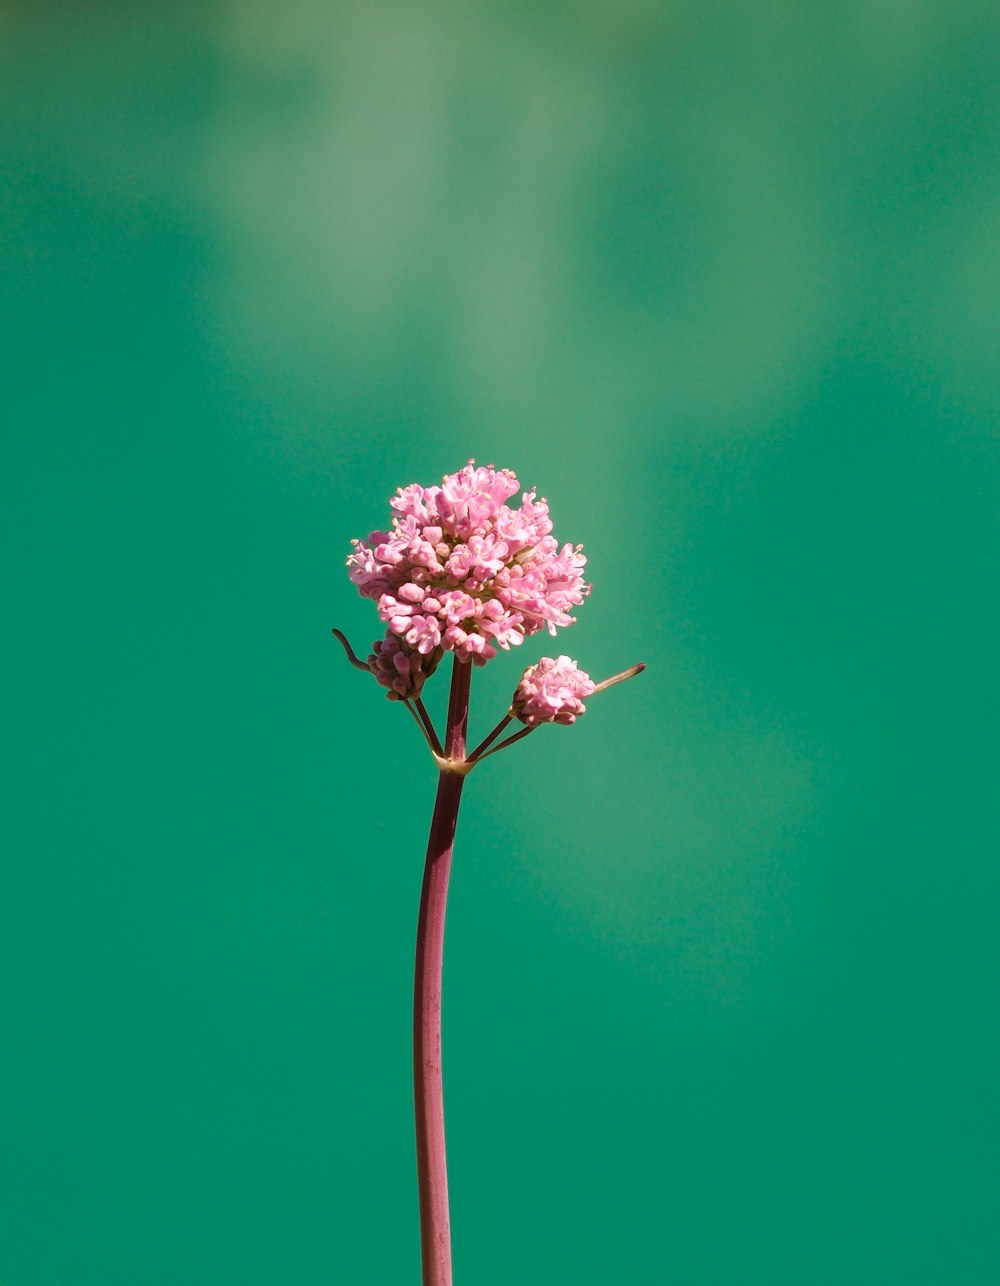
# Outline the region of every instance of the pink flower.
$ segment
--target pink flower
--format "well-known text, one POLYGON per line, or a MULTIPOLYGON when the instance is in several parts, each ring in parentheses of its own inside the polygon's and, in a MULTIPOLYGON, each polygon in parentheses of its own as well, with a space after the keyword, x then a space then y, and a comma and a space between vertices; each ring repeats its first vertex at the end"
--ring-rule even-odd
POLYGON ((405 642, 390 631, 383 640, 374 641, 372 653, 367 658, 368 668, 381 685, 389 689, 387 696, 391 701, 418 697, 425 681, 434 671, 443 654, 443 649, 437 647, 426 654, 411 649, 405 642))
POLYGON ((593 694, 596 687, 587 673, 579 669, 577 663, 567 656, 561 655, 556 658, 543 657, 537 664, 526 669, 514 694, 512 709, 517 718, 531 728, 545 722, 572 724, 578 716, 586 711, 583 699, 593 694))
POLYGON ((380 617, 408 650, 428 658, 441 648, 455 652, 460 659, 480 664, 544 627, 551 633, 574 622, 571 612, 592 589, 582 578, 586 562, 580 546, 560 545, 553 537, 547 502, 532 490, 523 494, 518 508, 506 503, 520 488, 511 471, 476 466, 472 460, 464 469, 443 478, 441 487, 414 484, 400 489, 390 504, 394 512, 390 531, 373 531, 365 541, 355 540, 347 562, 350 577, 363 596, 377 601, 380 617))

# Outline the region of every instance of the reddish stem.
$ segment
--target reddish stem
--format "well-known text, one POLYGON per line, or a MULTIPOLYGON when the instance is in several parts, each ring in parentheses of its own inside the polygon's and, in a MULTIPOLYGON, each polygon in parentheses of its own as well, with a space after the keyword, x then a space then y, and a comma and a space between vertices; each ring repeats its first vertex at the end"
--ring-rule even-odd
POLYGON ((445 758, 459 762, 464 761, 469 710, 469 697, 471 682, 472 662, 461 662, 456 655, 454 659, 445 740, 445 758))
POLYGON ((428 844, 418 920, 415 969, 413 1038, 414 1046, 414 1088, 423 1280, 424 1286, 451 1286, 452 1277, 441 1050, 441 1010, 443 951, 447 892, 461 794, 467 768, 464 760, 472 665, 454 660, 445 744, 428 844))

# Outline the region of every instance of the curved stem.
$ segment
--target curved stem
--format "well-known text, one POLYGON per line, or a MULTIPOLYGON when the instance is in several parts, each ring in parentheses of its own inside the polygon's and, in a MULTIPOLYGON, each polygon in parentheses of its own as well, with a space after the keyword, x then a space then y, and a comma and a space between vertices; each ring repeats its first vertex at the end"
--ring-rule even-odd
POLYGON ((452 1278, 441 1046, 442 969, 447 893, 461 793, 465 778, 464 758, 472 665, 454 660, 445 744, 429 837, 418 919, 415 970, 413 1030, 415 1118, 423 1282, 424 1286, 451 1286, 452 1278))
POLYGON ((350 662, 354 667, 366 672, 370 673, 368 665, 360 660, 355 654, 351 645, 342 631, 334 627, 331 631, 342 645, 350 662))

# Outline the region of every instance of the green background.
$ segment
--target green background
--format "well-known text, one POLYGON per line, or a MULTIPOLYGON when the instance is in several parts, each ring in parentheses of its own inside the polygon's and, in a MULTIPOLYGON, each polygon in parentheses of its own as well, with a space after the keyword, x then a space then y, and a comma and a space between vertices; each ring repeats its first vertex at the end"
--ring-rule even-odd
MULTIPOLYGON (((599 678, 643 658, 643 677, 597 698, 577 727, 545 729, 471 777, 459 829, 446 955, 445 1056, 456 1278, 469 1286, 595 1282, 824 1286, 997 1281, 997 525, 1000 293, 1000 7, 975 0, 498 3, 7 3, 0 5, 4 406, 4 857, 0 909, 0 1283, 4 1286, 415 1284, 419 1274, 408 1050, 412 934, 435 774, 405 713, 347 665, 328 631, 339 624, 362 649, 380 631, 342 571, 348 540, 384 523, 391 493, 477 460, 511 468, 550 499, 559 538, 585 543, 595 592, 556 644, 599 678)), ((481 736, 501 713, 523 665, 554 648, 536 638, 475 675, 472 728, 481 736)))

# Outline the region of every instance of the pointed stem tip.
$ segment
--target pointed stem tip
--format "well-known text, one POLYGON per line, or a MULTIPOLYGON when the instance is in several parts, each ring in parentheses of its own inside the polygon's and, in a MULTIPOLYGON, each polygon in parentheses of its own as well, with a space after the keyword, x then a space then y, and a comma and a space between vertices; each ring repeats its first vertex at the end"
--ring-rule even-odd
POLYGON ((370 673, 368 665, 363 662, 358 658, 346 637, 339 629, 333 627, 332 632, 342 645, 350 662, 354 667, 366 672, 370 673))
POLYGON ((640 662, 624 671, 610 677, 597 684, 594 690, 595 694, 635 676, 643 671, 646 667, 645 663, 640 662))

